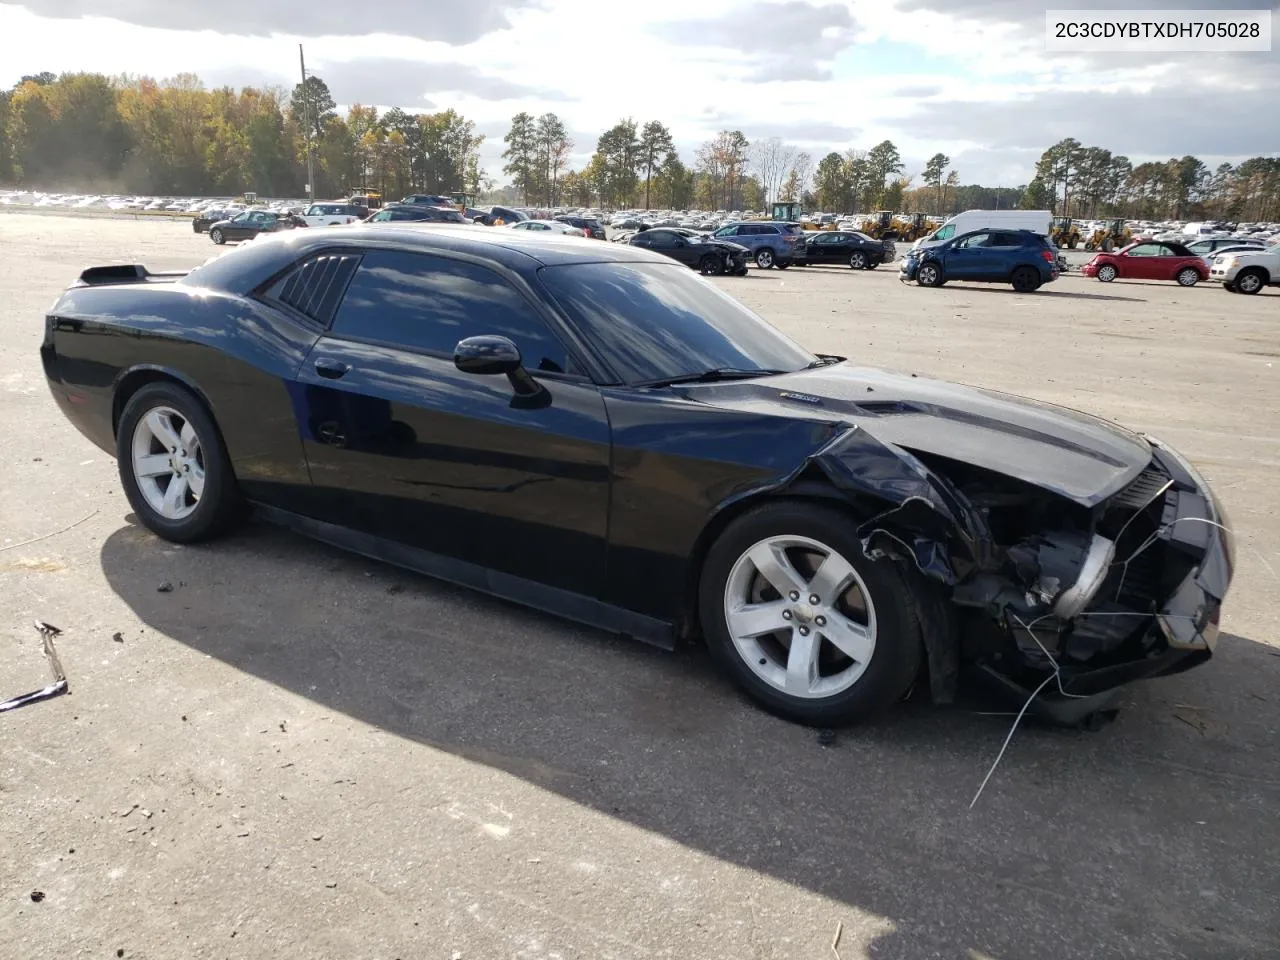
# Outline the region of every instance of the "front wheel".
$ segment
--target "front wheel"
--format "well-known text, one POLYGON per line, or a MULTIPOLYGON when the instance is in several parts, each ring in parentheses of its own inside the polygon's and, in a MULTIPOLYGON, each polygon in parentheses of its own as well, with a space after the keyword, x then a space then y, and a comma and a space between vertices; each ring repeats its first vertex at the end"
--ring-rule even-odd
POLYGON ((758 251, 755 258, 756 265, 762 269, 771 269, 775 264, 775 258, 773 252, 766 248, 758 251))
POLYGON ((1115 280, 1118 275, 1118 271, 1115 266, 1109 264, 1105 264, 1096 271, 1097 278, 1100 282, 1109 283, 1115 280))
POLYGON ((220 245, 226 241, 222 230, 214 228, 210 232, 210 237, 213 243, 220 245))
POLYGON ((912 595, 909 577, 894 560, 867 560, 851 517, 833 508, 794 500, 760 506, 735 520, 711 547, 702 573, 699 595, 700 619, 712 654, 743 691, 766 709, 799 723, 825 726, 846 725, 883 711, 902 697, 915 678, 922 661, 923 646, 917 598, 912 595))
POLYGON ((851 269, 860 270, 865 270, 868 266, 868 257, 864 252, 856 251, 850 255, 849 265, 851 269))
POLYGON ((142 525, 164 539, 182 544, 213 538, 228 529, 238 515, 241 501, 231 465, 215 423, 193 394, 173 382, 147 384, 131 397, 120 416, 116 444, 119 475, 128 499, 142 525))
POLYGON ((1199 282, 1200 276, 1196 269, 1188 267, 1178 272, 1176 276, 1176 280, 1179 285, 1186 287, 1193 287, 1199 282))
POLYGON ((945 282, 941 267, 933 263, 924 263, 917 268, 916 279, 918 285, 928 287, 940 287, 945 282))
POLYGON ((720 258, 709 254, 702 257, 699 263, 699 272, 705 276, 714 276, 723 273, 723 264, 720 258))
POLYGON ((1242 272, 1236 277, 1235 286, 1238 292, 1249 295, 1257 294, 1265 285, 1266 279, 1259 270, 1247 270, 1242 272))

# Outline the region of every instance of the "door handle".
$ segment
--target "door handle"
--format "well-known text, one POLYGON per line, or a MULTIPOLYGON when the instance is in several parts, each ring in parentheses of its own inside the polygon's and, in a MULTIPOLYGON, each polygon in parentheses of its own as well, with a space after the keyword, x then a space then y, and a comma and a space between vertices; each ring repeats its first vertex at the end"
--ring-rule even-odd
POLYGON ((314 363, 315 370, 319 376, 328 379, 341 379, 350 369, 350 365, 330 358, 317 358, 314 363))

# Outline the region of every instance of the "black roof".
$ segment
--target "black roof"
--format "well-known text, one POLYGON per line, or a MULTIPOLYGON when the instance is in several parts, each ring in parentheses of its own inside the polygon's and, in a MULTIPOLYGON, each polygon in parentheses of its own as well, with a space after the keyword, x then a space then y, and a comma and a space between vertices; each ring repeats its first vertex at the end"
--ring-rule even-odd
POLYGON ((401 226, 392 221, 381 224, 302 229, 267 235, 217 257, 189 274, 188 283, 240 293, 255 287, 291 263, 312 252, 335 247, 455 252, 487 259, 516 272, 540 267, 599 262, 645 262, 672 265, 670 258, 625 244, 606 243, 596 240, 466 224, 417 222, 401 226))

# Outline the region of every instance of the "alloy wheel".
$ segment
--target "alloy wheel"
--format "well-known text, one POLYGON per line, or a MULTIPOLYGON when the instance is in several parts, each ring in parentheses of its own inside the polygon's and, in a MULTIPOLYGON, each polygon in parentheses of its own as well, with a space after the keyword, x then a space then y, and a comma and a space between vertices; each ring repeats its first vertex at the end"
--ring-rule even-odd
POLYGON ((801 536, 772 536, 758 542, 743 553, 732 568, 726 582, 723 602, 727 629, 738 654, 753 673, 772 688, 793 698, 816 699, 831 697, 853 687, 864 674, 875 652, 877 633, 875 608, 863 579, 843 555, 821 541, 801 536))
POLYGON ((173 521, 185 519, 196 510, 204 490, 205 476, 205 463, 202 445, 193 425, 174 409, 166 406, 156 406, 139 420, 134 430, 132 441, 132 469, 139 489, 149 506, 162 518, 173 521))

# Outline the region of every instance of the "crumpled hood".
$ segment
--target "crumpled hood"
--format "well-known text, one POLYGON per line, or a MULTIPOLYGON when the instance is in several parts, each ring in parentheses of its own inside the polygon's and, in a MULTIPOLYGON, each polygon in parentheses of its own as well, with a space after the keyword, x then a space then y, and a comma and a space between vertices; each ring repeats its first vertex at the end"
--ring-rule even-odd
POLYGON ((725 408, 848 423, 862 428, 881 441, 913 451, 938 455, 982 467, 1039 486, 1086 506, 1095 505, 1123 488, 1149 465, 1154 451, 1143 437, 1100 419, 1071 409, 1003 393, 936 380, 905 376, 843 363, 759 380, 688 386, 688 397, 725 408))

